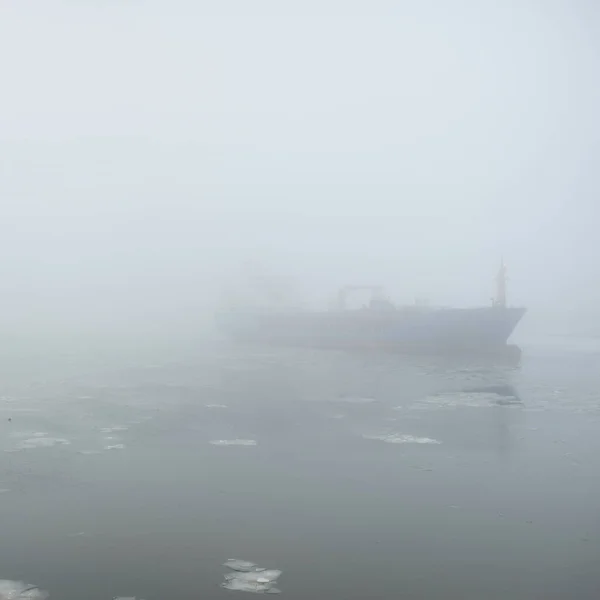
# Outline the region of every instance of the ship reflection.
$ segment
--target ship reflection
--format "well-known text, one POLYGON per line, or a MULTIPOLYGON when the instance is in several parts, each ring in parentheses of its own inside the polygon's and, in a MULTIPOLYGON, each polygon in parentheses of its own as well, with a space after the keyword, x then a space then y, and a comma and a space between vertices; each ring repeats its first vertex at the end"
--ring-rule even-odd
POLYGON ((495 348, 486 348, 479 351, 456 351, 451 353, 445 352, 440 352, 436 354, 431 353, 430 357, 439 364, 449 368, 464 368, 469 367, 492 368, 496 367, 513 368, 520 367, 522 355, 521 347, 514 345, 507 345, 495 348))
POLYGON ((429 362, 441 368, 448 369, 481 368, 492 368, 496 367, 511 368, 517 368, 521 365, 522 349, 516 345, 506 345, 493 348, 484 348, 477 350, 455 349, 451 352, 445 349, 436 350, 428 349, 421 352, 415 351, 408 352, 390 349, 357 349, 351 350, 345 349, 344 352, 349 355, 360 356, 395 357, 404 362, 411 363, 416 361, 420 363, 429 362))
POLYGON ((504 384, 500 383, 501 384, 496 384, 472 387, 463 389, 464 392, 469 393, 493 394, 498 397, 494 404, 500 406, 518 404, 522 404, 522 400, 514 386, 508 383, 504 384))
POLYGON ((482 452, 491 452, 504 459, 508 459, 514 452, 521 435, 521 422, 524 417, 522 410, 524 399, 517 385, 521 354, 520 348, 511 346, 498 353, 484 353, 477 356, 461 355, 438 357, 428 362, 430 376, 443 386, 438 392, 442 405, 447 396, 446 406, 455 407, 455 413, 446 412, 444 428, 449 438, 454 437, 457 445, 482 452))
POLYGON ((498 455, 505 458, 510 455, 516 443, 514 427, 518 427, 518 422, 524 414, 519 410, 515 411, 511 408, 523 406, 523 401, 516 387, 509 383, 497 383, 492 384, 465 388, 463 392, 471 394, 485 394, 490 400, 492 407, 491 432, 490 441, 498 455))

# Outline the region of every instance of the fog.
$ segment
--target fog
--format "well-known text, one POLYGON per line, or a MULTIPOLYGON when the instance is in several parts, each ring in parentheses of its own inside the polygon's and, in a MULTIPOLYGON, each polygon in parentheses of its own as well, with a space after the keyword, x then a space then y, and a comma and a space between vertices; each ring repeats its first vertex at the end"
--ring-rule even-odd
POLYGON ((529 306, 528 322, 543 330, 600 328, 600 259, 597 236, 599 118, 599 7, 592 1, 420 2, 278 1, 62 1, 4 0, 0 22, 0 194, 2 199, 0 281, 3 326, 76 329, 189 327, 209 319, 224 286, 239 279, 247 260, 286 280, 303 302, 323 305, 338 286, 347 283, 382 283, 399 302, 425 297, 438 304, 467 305, 488 304, 501 256, 509 267, 509 303, 529 306))

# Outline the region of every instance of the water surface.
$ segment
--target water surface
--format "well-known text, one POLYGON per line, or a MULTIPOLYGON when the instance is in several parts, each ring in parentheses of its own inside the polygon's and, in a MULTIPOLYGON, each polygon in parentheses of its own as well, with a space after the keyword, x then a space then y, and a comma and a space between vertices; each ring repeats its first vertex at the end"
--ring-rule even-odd
POLYGON ((597 515, 600 504, 600 345, 559 342, 525 345, 521 366, 340 352, 238 347, 223 342, 79 347, 5 349, 0 361, 4 382, 0 400, 0 520, 0 578, 31 582, 60 600, 107 600, 121 596, 158 600, 243 597, 245 593, 222 588, 228 559, 241 559, 282 573, 276 585, 287 598, 513 599, 600 598, 600 523, 597 515))

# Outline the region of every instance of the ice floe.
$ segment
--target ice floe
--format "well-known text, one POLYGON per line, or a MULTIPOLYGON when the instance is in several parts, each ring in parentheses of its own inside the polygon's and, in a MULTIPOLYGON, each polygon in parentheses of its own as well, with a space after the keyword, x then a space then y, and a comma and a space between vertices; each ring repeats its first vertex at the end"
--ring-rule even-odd
POLYGON ((225 409, 229 408, 225 405, 223 404, 206 404, 205 406, 206 408, 215 409, 225 409))
POLYGON ((111 433, 115 432, 126 431, 130 428, 124 425, 116 425, 118 426, 107 427, 101 428, 100 432, 105 433, 111 433))
POLYGON ((233 439, 231 440, 211 440, 209 443, 213 445, 220 446, 257 446, 257 440, 247 439, 233 439))
POLYGON ((10 437, 19 439, 26 438, 37 438, 49 436, 49 432, 35 431, 18 431, 10 434, 10 437))
POLYGON ((351 404, 368 404, 376 402, 376 398, 366 397, 343 396, 334 400, 334 402, 344 403, 351 404))
POLYGON ((257 565, 251 562, 242 560, 234 559, 229 559, 222 565, 232 570, 242 572, 249 572, 257 569, 257 565))
POLYGON ((48 598, 48 593, 33 585, 18 581, 6 580, 0 580, 0 600, 43 600, 48 598))
POLYGON ((406 407, 396 407, 397 411, 406 408, 409 410, 431 410, 444 409, 467 408, 485 408, 500 404, 520 404, 520 399, 515 396, 508 397, 499 393, 484 391, 464 391, 460 392, 445 392, 427 396, 413 403, 406 407))
POLYGON ((224 589, 254 593, 265 593, 276 594, 281 591, 274 586, 283 571, 272 569, 268 569, 262 568, 251 562, 237 559, 230 559, 224 563, 225 567, 229 568, 232 572, 224 574, 225 581, 221 584, 224 589))
POLYGON ((394 444, 441 444, 442 442, 433 438, 421 437, 405 434, 399 434, 391 433, 393 434, 370 435, 364 434, 362 438, 373 440, 377 440, 394 444))
POLYGON ((125 445, 123 444, 116 444, 112 445, 109 445, 105 446, 104 450, 118 450, 125 449, 125 445))
POLYGON ((44 448, 51 447, 59 445, 70 445, 70 441, 66 439, 62 438, 42 437, 34 437, 25 439, 18 444, 17 448, 21 450, 26 449, 44 448))

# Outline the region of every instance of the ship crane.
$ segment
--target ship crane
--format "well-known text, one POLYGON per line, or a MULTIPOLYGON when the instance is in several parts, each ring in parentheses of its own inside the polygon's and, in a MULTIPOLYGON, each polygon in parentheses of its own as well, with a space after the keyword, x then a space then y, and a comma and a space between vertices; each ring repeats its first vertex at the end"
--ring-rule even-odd
POLYGON ((369 291, 371 295, 369 303, 369 308, 374 309, 387 309, 394 308, 393 304, 385 297, 383 287, 378 285, 349 285, 340 289, 338 296, 338 310, 345 310, 347 305, 347 298, 350 293, 358 291, 369 291))

